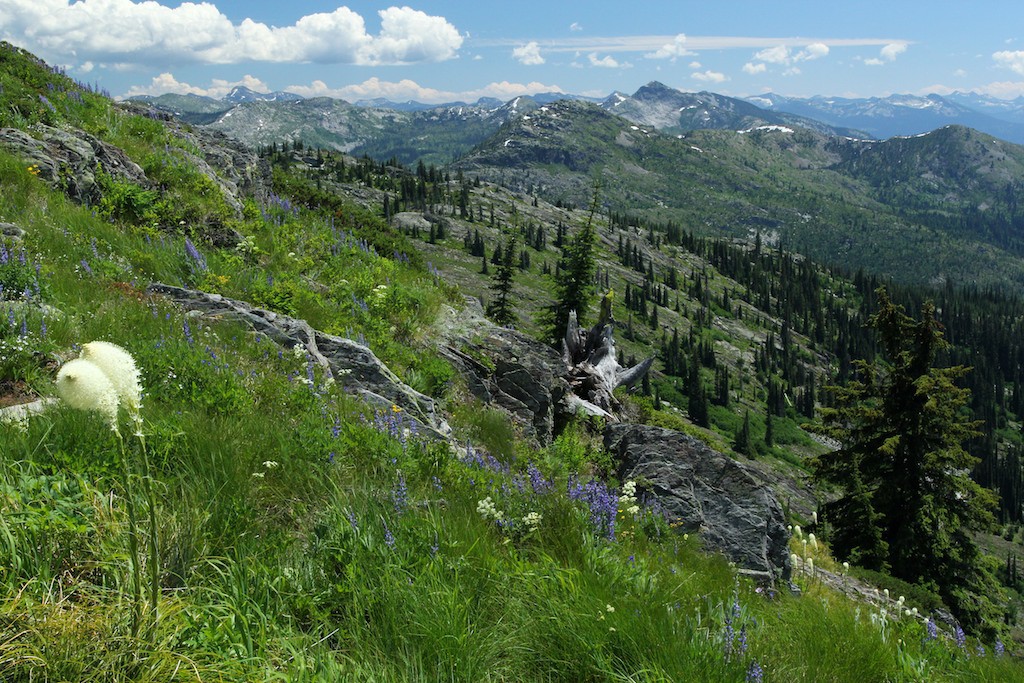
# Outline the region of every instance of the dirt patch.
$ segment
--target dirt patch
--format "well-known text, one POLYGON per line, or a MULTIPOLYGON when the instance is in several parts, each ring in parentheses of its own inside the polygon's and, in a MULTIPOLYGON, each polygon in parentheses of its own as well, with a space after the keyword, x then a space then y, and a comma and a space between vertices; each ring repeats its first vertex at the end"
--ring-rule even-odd
POLYGON ((0 408, 31 402, 39 398, 24 381, 6 379, 0 381, 0 408))

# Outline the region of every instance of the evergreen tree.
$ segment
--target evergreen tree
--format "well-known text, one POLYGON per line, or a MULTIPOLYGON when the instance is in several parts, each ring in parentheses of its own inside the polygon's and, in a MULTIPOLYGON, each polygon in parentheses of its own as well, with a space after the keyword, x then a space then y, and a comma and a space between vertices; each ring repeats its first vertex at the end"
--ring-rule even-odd
POLYGON ((750 432, 750 414, 748 409, 744 415, 744 420, 741 428, 736 435, 733 443, 733 447, 736 452, 752 458, 753 453, 752 442, 750 432))
POLYGON ((908 316, 879 288, 876 312, 868 321, 877 332, 886 360, 855 361, 856 378, 843 387, 834 387, 836 407, 822 411, 828 433, 843 445, 840 449, 818 457, 813 464, 817 480, 839 487, 842 496, 825 506, 825 513, 835 528, 833 548, 840 557, 859 561, 874 569, 888 568, 897 578, 934 587, 966 626, 998 618, 989 597, 999 592, 989 571, 984 568, 973 534, 992 526, 995 495, 972 480, 968 474, 977 461, 963 447, 964 441, 978 434, 977 423, 963 417, 971 393, 955 383, 969 372, 964 366, 933 368, 937 354, 947 347, 931 302, 923 304, 919 322, 908 316))
POLYGON ((596 189, 586 223, 568 242, 564 249, 556 271, 555 280, 556 300, 545 309, 543 316, 543 322, 548 334, 548 340, 555 345, 559 344, 565 335, 569 313, 574 310, 581 325, 585 324, 589 306, 589 301, 595 291, 596 257, 596 230, 594 219, 598 205, 599 194, 596 189))
POLYGON ((494 293, 494 297, 487 309, 487 313, 497 324, 505 326, 514 325, 517 321, 517 316, 512 299, 514 286, 515 266, 513 259, 516 247, 516 234, 510 234, 504 246, 501 261, 498 265, 490 288, 494 293))

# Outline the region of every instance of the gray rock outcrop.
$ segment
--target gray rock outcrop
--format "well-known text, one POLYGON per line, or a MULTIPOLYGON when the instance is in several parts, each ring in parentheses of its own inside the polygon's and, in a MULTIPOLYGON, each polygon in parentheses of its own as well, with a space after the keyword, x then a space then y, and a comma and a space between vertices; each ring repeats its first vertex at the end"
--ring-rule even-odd
POLYGON ((69 131, 38 124, 32 128, 40 136, 36 138, 21 130, 8 128, 0 129, 0 146, 38 169, 38 176, 55 188, 60 189, 73 199, 82 203, 95 203, 100 199, 101 193, 94 174, 99 167, 115 178, 127 180, 146 188, 151 186, 142 168, 128 157, 122 150, 80 130, 69 131))
POLYGON ((442 322, 438 351, 465 377, 469 389, 478 399, 507 411, 526 436, 541 445, 549 444, 555 430, 558 406, 569 389, 564 377, 565 369, 558 354, 551 348, 515 330, 498 326, 485 318, 478 300, 469 296, 463 310, 450 309, 442 322))
POLYGON ((341 385, 377 408, 386 410, 396 405, 402 409, 407 419, 414 419, 419 426, 440 438, 446 438, 450 433, 450 428, 437 410, 434 401, 405 384, 365 346, 349 339, 327 334, 314 329, 305 321, 252 306, 248 303, 213 294, 158 283, 154 283, 146 290, 152 294, 164 295, 188 310, 198 311, 202 316, 242 321, 256 332, 264 334, 279 345, 289 348, 299 345, 341 385))
POLYGON ((655 494, 671 517, 682 522, 681 529, 689 533, 699 532, 707 547, 720 551, 743 570, 768 580, 788 579, 791 570, 787 546, 788 538, 782 507, 773 492, 749 467, 713 450, 697 439, 671 430, 643 425, 613 424, 606 428, 605 444, 616 460, 619 478, 641 480, 649 492, 655 494))

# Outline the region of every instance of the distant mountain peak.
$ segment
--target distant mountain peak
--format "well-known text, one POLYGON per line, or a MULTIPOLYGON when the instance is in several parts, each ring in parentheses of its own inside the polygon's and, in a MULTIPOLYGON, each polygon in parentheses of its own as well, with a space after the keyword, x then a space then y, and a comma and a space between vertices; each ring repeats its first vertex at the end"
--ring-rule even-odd
POLYGON ((243 86, 236 86, 224 96, 223 101, 234 104, 257 101, 271 102, 280 101, 296 101, 304 99, 302 96, 292 93, 280 91, 268 93, 261 93, 254 91, 247 87, 243 86))

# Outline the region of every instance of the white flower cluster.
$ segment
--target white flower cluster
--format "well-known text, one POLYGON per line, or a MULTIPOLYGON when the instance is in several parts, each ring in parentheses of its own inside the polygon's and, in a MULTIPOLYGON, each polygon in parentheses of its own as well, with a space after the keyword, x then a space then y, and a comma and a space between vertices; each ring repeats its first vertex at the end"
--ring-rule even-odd
POLYGON ((485 519, 493 519, 496 521, 500 521, 504 519, 504 513, 497 509, 490 496, 485 498, 485 499, 478 501, 477 512, 485 519))
POLYGON ((623 484, 622 493, 619 497, 618 502, 619 510, 634 516, 638 514, 640 510, 636 496, 636 483, 632 479, 623 484))
POLYGON ((124 404, 133 420, 139 425, 142 391, 139 372, 133 357, 122 347, 108 342, 94 341, 83 345, 80 357, 64 364, 58 373, 56 380, 56 392, 71 407, 82 410, 98 412, 106 418, 114 431, 118 432, 118 406, 124 404))
POLYGON ((532 511, 522 518, 523 523, 527 528, 529 532, 536 532, 543 518, 541 514, 534 511, 532 511))

